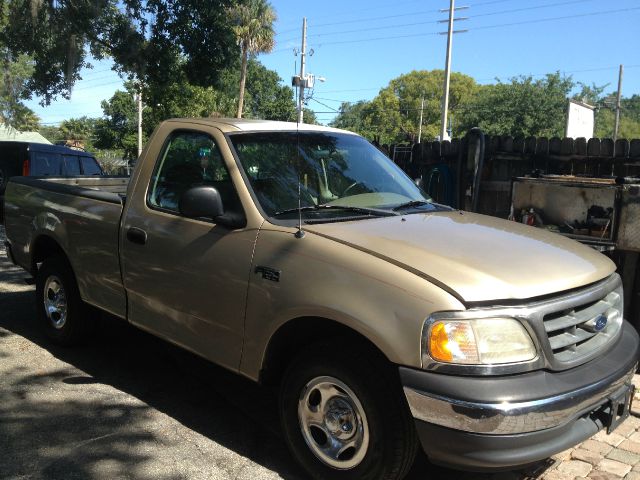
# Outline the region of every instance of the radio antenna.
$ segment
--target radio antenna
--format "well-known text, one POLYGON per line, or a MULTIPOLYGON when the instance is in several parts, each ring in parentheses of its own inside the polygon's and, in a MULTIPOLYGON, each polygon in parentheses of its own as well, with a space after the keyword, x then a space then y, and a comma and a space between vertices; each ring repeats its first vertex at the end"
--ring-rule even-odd
POLYGON ((300 121, 298 120, 296 124, 297 156, 297 172, 298 194, 298 230, 295 234, 295 237, 300 239, 305 236, 305 232, 303 231, 302 224, 301 196, 301 161, 300 138, 299 125, 300 121))

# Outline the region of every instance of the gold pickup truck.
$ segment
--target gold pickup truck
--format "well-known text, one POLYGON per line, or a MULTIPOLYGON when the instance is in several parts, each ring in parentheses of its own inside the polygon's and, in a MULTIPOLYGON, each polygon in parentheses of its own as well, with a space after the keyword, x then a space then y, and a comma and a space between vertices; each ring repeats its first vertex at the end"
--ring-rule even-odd
POLYGON ((316 479, 400 479, 408 472, 420 444, 432 462, 469 470, 505 469, 531 463, 579 443, 602 429, 613 430, 629 413, 638 353, 638 334, 623 318, 623 290, 611 260, 572 240, 520 224, 457 210, 432 202, 402 171, 363 138, 345 131, 292 123, 221 119, 177 119, 161 123, 143 152, 131 178, 15 178, 9 181, 4 201, 9 257, 36 277, 38 314, 52 341, 73 345, 92 333, 92 311, 98 308, 255 381, 280 386, 279 406, 284 437, 295 458, 316 479))

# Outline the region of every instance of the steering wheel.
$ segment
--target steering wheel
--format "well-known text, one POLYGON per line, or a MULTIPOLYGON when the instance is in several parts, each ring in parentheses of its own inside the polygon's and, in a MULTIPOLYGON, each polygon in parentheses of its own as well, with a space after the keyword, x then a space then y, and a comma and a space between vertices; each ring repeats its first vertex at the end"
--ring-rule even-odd
POLYGON ((340 196, 342 197, 346 196, 347 193, 356 186, 358 185, 365 186, 361 183, 363 182, 356 181, 350 185, 344 190, 340 196))

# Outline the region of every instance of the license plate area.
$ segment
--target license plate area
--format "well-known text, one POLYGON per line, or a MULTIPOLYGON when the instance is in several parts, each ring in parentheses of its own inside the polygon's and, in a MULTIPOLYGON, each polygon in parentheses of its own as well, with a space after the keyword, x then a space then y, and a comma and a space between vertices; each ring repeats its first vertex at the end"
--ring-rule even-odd
POLYGON ((630 384, 626 384, 623 388, 619 390, 613 395, 608 398, 608 411, 606 423, 607 429, 607 433, 609 434, 615 430, 630 414, 631 407, 633 400, 635 389, 634 385, 630 384))

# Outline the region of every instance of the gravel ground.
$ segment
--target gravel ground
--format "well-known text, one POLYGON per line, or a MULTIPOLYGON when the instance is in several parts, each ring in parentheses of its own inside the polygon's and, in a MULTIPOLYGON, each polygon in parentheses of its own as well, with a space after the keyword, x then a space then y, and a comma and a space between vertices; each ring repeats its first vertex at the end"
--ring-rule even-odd
MULTIPOLYGON (((37 324, 34 308, 34 287, 26 283, 27 274, 10 264, 0 246, 0 479, 146 479, 153 480, 188 479, 306 479, 288 452, 279 434, 274 392, 268 391, 118 321, 103 319, 95 339, 87 346, 70 349, 56 347, 46 340, 37 324)), ((622 478, 640 480, 640 418, 631 415, 612 435, 599 434, 575 448, 520 471, 495 474, 467 474, 432 466, 420 456, 408 479, 525 479, 622 478)), ((5 233, 0 226, 0 245, 5 233)))

